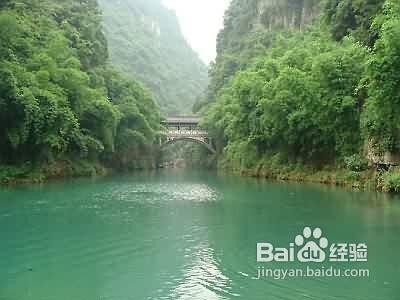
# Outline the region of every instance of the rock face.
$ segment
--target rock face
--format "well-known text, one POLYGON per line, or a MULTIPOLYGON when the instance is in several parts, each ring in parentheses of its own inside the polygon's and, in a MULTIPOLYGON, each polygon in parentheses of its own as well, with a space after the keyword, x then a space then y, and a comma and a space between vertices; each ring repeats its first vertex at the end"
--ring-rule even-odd
POLYGON ((183 36, 175 13, 164 6, 160 0, 99 0, 103 13, 105 33, 107 37, 111 61, 123 72, 143 82, 152 92, 161 109, 165 114, 176 115, 190 112, 197 97, 202 94, 208 84, 208 71, 205 65, 191 48, 183 36))
POLYGON ((301 29, 319 14, 319 0, 278 0, 259 0, 257 4, 258 19, 256 25, 261 26, 269 30, 285 28, 301 29))
POLYGON ((381 152, 377 150, 376 149, 374 141, 371 141, 366 145, 365 150, 365 154, 368 161, 372 164, 376 165, 395 166, 399 166, 400 164, 400 153, 398 153, 387 151, 381 152))
POLYGON ((319 7, 321 0, 233 0, 225 16, 225 25, 218 38, 218 53, 220 53, 225 49, 230 48, 241 40, 245 36, 258 31, 295 30, 302 30, 306 25, 311 23, 314 18, 318 16, 320 11, 319 7))

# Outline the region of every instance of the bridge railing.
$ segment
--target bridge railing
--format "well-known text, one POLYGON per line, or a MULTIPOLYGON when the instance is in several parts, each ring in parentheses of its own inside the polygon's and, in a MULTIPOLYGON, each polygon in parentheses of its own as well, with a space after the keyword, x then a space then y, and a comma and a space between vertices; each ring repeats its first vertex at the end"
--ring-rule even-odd
POLYGON ((208 137, 208 132, 203 130, 169 130, 165 133, 169 136, 172 137, 208 137))

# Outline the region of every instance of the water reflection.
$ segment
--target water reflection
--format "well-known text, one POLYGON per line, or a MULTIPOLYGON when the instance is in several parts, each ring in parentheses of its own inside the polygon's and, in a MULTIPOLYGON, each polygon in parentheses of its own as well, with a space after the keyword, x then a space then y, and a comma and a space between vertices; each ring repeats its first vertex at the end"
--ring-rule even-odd
POLYGON ((170 299, 177 299, 184 300, 188 299, 211 300, 230 299, 221 295, 229 293, 227 289, 230 279, 222 274, 213 256, 213 249, 206 246, 207 245, 203 245, 195 251, 188 249, 191 253, 191 262, 186 266, 184 266, 185 271, 182 279, 170 294, 170 299))

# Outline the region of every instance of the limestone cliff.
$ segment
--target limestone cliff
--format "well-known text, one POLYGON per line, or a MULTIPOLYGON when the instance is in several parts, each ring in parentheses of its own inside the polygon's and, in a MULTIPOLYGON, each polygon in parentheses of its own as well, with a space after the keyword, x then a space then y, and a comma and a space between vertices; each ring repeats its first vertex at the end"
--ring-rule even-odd
POLYGON ((236 44, 247 35, 258 31, 291 30, 302 30, 307 24, 311 23, 314 18, 319 15, 319 7, 321 0, 233 0, 225 16, 225 21, 224 28, 220 33, 218 39, 218 53, 223 52, 224 49, 236 44))

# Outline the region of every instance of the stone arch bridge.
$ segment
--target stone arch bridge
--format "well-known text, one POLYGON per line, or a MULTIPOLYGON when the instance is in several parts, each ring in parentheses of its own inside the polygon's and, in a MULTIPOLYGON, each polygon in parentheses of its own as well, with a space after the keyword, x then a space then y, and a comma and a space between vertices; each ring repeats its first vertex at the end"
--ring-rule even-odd
POLYGON ((178 141, 187 141, 196 143, 202 145, 208 149, 212 153, 217 153, 213 145, 212 140, 207 131, 200 129, 199 124, 202 118, 196 117, 172 117, 165 119, 162 123, 163 127, 164 125, 165 130, 160 141, 160 146, 163 147, 174 143, 178 141))

